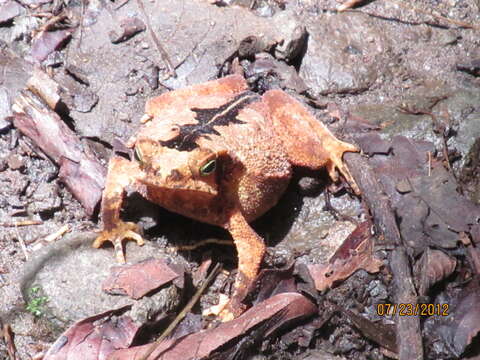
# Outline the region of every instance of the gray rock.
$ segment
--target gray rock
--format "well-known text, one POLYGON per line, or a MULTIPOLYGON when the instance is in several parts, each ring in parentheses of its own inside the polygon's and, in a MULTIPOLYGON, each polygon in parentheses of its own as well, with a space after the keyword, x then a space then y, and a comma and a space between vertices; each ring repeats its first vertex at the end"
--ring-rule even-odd
MULTIPOLYGON (((132 305, 136 301, 124 296, 113 296, 102 292, 102 284, 109 274, 110 267, 117 266, 112 248, 93 249, 91 245, 96 236, 93 232, 83 234, 75 234, 44 248, 26 264, 24 273, 20 282, 22 293, 28 302, 29 290, 33 287, 38 287, 42 295, 48 298, 45 311, 45 316, 55 323, 65 324, 109 310, 120 308, 126 305, 132 305)), ((160 291, 153 300, 144 300, 144 304, 135 306, 135 318, 139 319, 145 319, 160 309, 169 310, 173 309, 179 302, 179 292, 174 290, 160 291)), ((155 256, 168 257, 151 243, 147 242, 144 246, 140 247, 133 242, 127 242, 126 247, 126 255, 129 262, 134 263, 155 256)), ((164 289, 167 289, 176 285, 167 285, 164 289)))
POLYGON ((21 5, 14 1, 10 0, 3 3, 0 3, 0 24, 6 23, 7 22, 13 19, 25 11, 21 5))
POLYGON ((58 187, 56 183, 50 183, 42 182, 36 189, 32 197, 33 203, 28 207, 35 212, 53 211, 60 208, 62 201, 58 193, 58 187))
POLYGON ((328 14, 311 19, 307 24, 307 30, 309 34, 308 46, 300 70, 300 74, 310 89, 311 94, 315 96, 330 93, 354 93, 363 91, 373 84, 386 64, 386 50, 388 46, 385 39, 382 35, 382 29, 372 24, 368 16, 358 13, 344 13, 332 16, 328 14))
POLYGON ((287 10, 278 13, 271 18, 274 25, 278 30, 281 43, 275 47, 275 57, 280 60, 291 61, 297 57, 305 47, 307 39, 307 31, 305 26, 297 15, 291 10, 287 10))

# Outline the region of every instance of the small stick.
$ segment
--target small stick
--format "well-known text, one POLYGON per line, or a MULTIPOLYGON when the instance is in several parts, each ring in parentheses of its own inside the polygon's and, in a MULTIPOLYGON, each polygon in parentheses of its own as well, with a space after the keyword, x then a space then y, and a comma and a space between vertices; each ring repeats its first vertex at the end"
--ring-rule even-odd
POLYGON ((0 223, 0 226, 5 227, 19 227, 24 226, 39 225, 43 224, 43 221, 37 220, 22 220, 24 221, 20 221, 11 223, 0 223))
POLYGON ((161 44, 157 37, 153 31, 149 18, 146 13, 142 0, 137 0, 138 5, 145 19, 147 26, 148 31, 156 47, 160 54, 162 60, 167 67, 168 72, 170 76, 177 77, 177 74, 168 54, 165 49, 161 44))
POLYGON ((28 260, 29 258, 28 251, 24 240, 20 234, 17 227, 15 227, 15 231, 19 242, 23 253, 24 253, 25 259, 28 260))
POLYGON ((36 33, 39 33, 43 31, 47 31, 51 29, 53 26, 62 21, 68 18, 68 17, 65 13, 61 13, 61 14, 54 16, 50 18, 42 25, 36 31, 36 33))
POLYGON ((149 348, 140 358, 139 360, 146 360, 156 349, 159 345, 174 329, 178 324, 186 315, 191 310, 207 287, 220 270, 221 266, 218 262, 213 270, 205 280, 201 286, 187 304, 172 322, 164 331, 160 336, 149 348))
POLYGON ((431 152, 429 151, 427 152, 428 156, 428 174, 429 178, 431 176, 432 160, 431 152))
POLYGON ((69 226, 70 225, 65 225, 53 233, 49 235, 44 238, 44 241, 48 242, 52 242, 59 238, 71 230, 69 226))
POLYGON ((331 212, 334 217, 343 221, 348 221, 357 226, 359 225, 359 222, 355 219, 353 217, 346 215, 343 214, 331 204, 331 199, 330 195, 328 191, 324 191, 325 204, 326 208, 331 212))
POLYGON ((175 246, 174 250, 181 251, 191 251, 203 246, 205 246, 209 244, 216 244, 230 246, 234 246, 234 244, 233 240, 226 240, 211 238, 210 238, 200 241, 199 241, 193 244, 175 246))

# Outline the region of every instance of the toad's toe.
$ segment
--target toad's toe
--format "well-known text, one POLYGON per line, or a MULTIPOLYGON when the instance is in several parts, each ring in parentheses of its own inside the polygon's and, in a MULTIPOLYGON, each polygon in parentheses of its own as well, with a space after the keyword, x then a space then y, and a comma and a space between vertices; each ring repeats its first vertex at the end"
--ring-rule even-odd
POLYGON ((220 294, 219 299, 219 303, 203 311, 202 316, 210 316, 212 315, 217 317, 221 322, 225 322, 230 321, 234 319, 240 315, 244 310, 244 306, 234 301, 234 300, 223 294, 220 294))
POLYGON ((351 144, 341 141, 335 139, 333 143, 328 146, 330 160, 327 164, 327 170, 330 177, 334 182, 338 180, 338 172, 342 175, 349 184, 354 192, 358 195, 362 194, 349 170, 342 159, 345 152, 358 152, 359 150, 357 147, 351 144))
POLYGON ((109 230, 103 230, 93 243, 93 247, 98 248, 102 246, 104 242, 110 242, 114 245, 115 253, 116 258, 118 263, 125 263, 125 258, 123 248, 123 240, 130 239, 136 241, 139 246, 144 245, 144 241, 142 237, 139 233, 139 229, 137 225, 133 223, 129 222, 118 222, 114 228, 109 230))

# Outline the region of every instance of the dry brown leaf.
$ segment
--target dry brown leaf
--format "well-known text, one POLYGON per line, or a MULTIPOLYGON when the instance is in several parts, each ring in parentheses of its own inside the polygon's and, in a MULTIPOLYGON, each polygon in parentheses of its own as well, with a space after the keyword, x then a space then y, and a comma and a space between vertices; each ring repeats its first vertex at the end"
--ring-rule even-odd
POLYGON ((335 282, 338 282, 346 279, 359 269, 363 269, 371 273, 378 272, 383 265, 383 262, 375 258, 373 253, 374 245, 373 239, 371 233, 371 223, 367 221, 360 224, 347 238, 326 265, 309 265, 308 267, 310 274, 314 281, 318 291, 323 291, 333 286, 335 282))
MULTIPOLYGON (((273 317, 279 316, 278 320, 274 322, 266 329, 263 336, 267 336, 280 327, 291 322, 296 319, 302 319, 313 314, 317 311, 316 306, 304 296, 297 293, 283 293, 272 297, 258 304, 247 311, 237 319, 223 323, 212 329, 208 329, 177 339, 168 339, 161 343, 155 351, 148 359, 176 360, 183 359, 201 359, 209 356, 221 347, 232 341, 238 341, 250 331, 273 317)), ((123 350, 116 351, 109 356, 108 360, 129 360, 139 358, 151 346, 148 344, 123 350)))
POLYGON ((118 295, 127 295, 134 299, 139 299, 148 293, 173 280, 179 276, 176 272, 169 267, 165 262, 160 259, 151 258, 132 265, 115 266, 111 268, 110 276, 105 281, 103 285, 103 290, 108 293, 118 295))
POLYGON ((429 289, 438 282, 443 280, 454 272, 456 265, 456 260, 439 250, 427 248, 427 250, 423 253, 421 258, 416 262, 414 270, 418 291, 420 296, 426 295, 429 289))

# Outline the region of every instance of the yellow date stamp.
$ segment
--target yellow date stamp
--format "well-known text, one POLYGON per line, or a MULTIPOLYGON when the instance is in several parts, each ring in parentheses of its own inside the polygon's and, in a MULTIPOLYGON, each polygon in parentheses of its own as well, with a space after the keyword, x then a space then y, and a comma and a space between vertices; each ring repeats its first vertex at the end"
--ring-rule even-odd
POLYGON ((394 315, 403 316, 448 316, 449 304, 444 303, 442 304, 425 303, 421 304, 404 303, 396 304, 387 303, 383 304, 377 304, 376 307, 377 315, 382 316, 396 316, 394 315))

